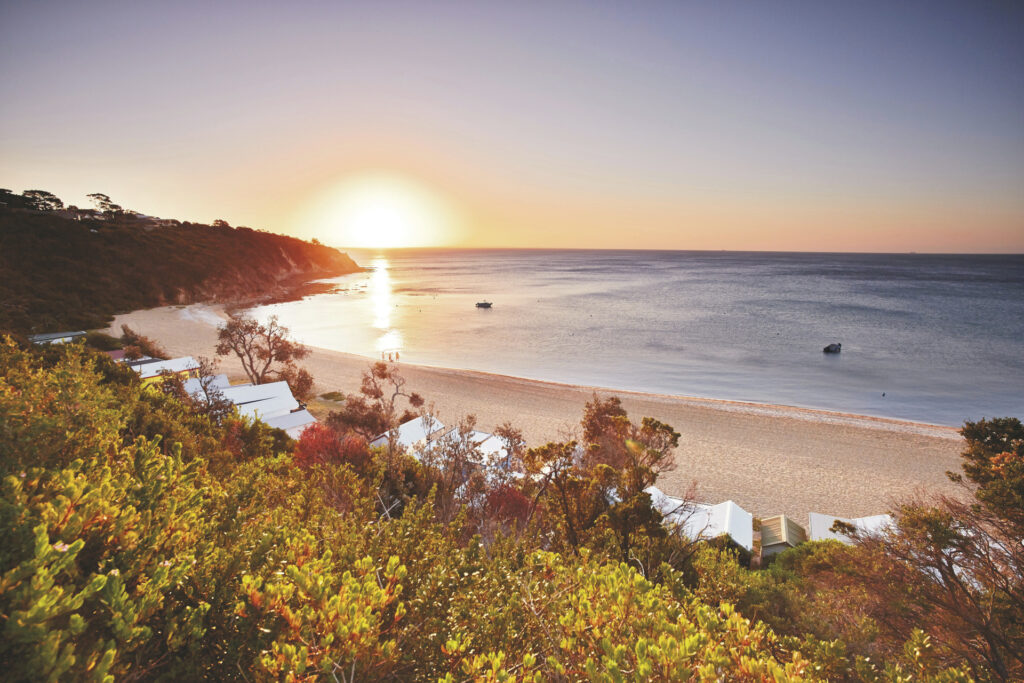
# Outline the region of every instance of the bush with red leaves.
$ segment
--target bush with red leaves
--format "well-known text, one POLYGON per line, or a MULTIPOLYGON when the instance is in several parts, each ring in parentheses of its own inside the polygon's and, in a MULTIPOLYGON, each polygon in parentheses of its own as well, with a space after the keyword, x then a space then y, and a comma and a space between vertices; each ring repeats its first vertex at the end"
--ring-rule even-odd
POLYGON ((506 522, 517 522, 521 524, 525 523, 529 515, 531 500, 518 489, 508 484, 504 484, 488 492, 487 496, 488 514, 491 518, 506 522))
POLYGON ((361 472, 369 462, 370 458, 369 448, 365 439, 355 434, 340 435, 332 429, 322 424, 317 423, 310 426, 304 430, 295 447, 294 454, 296 463, 303 467, 309 467, 320 464, 348 463, 361 472))

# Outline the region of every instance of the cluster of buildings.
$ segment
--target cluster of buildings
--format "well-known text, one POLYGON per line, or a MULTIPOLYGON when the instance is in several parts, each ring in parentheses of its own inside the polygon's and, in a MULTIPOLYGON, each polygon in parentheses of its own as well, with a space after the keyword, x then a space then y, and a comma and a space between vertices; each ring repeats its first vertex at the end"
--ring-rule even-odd
POLYGON ((872 534, 883 532, 894 524, 893 518, 887 514, 856 518, 846 518, 813 512, 809 514, 809 523, 806 529, 785 514, 760 519, 760 530, 755 533, 753 516, 731 500, 714 505, 693 503, 680 498, 669 496, 652 486, 645 490, 652 498, 652 504, 664 517, 666 523, 680 526, 688 537, 696 539, 709 539, 725 535, 738 545, 751 552, 757 552, 761 558, 766 558, 807 541, 835 540, 847 544, 854 543, 849 536, 831 530, 836 521, 848 524, 863 533, 872 534), (758 534, 760 543, 754 544, 758 534))
MULTIPOLYGON (((502 440, 493 434, 475 430, 461 436, 456 428, 447 428, 437 417, 425 415, 403 423, 392 432, 382 434, 370 441, 370 446, 384 446, 391 440, 392 445, 402 449, 418 460, 423 460, 428 450, 444 445, 446 441, 464 437, 472 445, 476 460, 473 464, 489 469, 496 467, 507 468, 508 452, 502 440)), ((516 472, 508 472, 513 476, 522 476, 516 472)))
POLYGON ((117 359, 117 352, 112 352, 115 359, 134 369, 140 376, 144 386, 161 381, 165 373, 169 372, 183 378, 185 390, 195 399, 205 401, 211 400, 209 394, 214 392, 232 403, 239 415, 260 420, 272 427, 286 431, 290 437, 298 439, 306 428, 317 421, 293 395, 286 381, 281 381, 259 384, 244 383, 232 385, 224 373, 204 378, 199 377, 200 365, 193 357, 184 357, 165 360, 146 357, 137 360, 117 359))
MULTIPOLYGON (((852 545, 852 538, 830 530, 836 521, 844 522, 866 533, 880 533, 893 524, 892 516, 886 514, 857 518, 846 518, 811 512, 807 529, 783 514, 761 519, 759 531, 755 531, 754 516, 731 500, 715 504, 695 503, 665 494, 656 487, 652 486, 645 490, 651 497, 653 507, 663 515, 665 524, 680 528, 687 537, 697 540, 708 540, 724 535, 749 552, 757 552, 762 559, 810 540, 833 540, 852 545)), ((449 439, 459 438, 456 429, 449 429, 435 417, 427 415, 403 423, 392 432, 381 434, 370 442, 370 446, 384 446, 389 442, 421 461, 429 450, 449 439)), ((475 446, 476 464, 484 467, 497 466, 507 469, 507 451, 503 442, 492 434, 474 430, 467 437, 475 446)), ((514 477, 525 476, 517 472, 508 472, 514 477)))
MULTIPOLYGON (((183 378, 185 390, 197 400, 209 400, 208 392, 214 391, 233 404, 240 415, 262 421, 272 427, 284 430, 294 439, 298 439, 306 428, 317 421, 293 395, 287 383, 283 381, 255 385, 248 383, 231 385, 225 373, 203 379, 199 378, 200 364, 191 356, 169 359, 159 359, 146 356, 138 359, 127 359, 123 350, 106 352, 117 362, 123 363, 138 373, 145 387, 160 382, 167 372, 183 378)), ((31 335, 29 339, 32 343, 41 345, 67 343, 84 339, 88 334, 84 331, 61 332, 31 335)))
MULTIPOLYGON (((857 518, 846 518, 811 512, 807 529, 783 514, 761 519, 759 531, 755 532, 753 515, 731 500, 715 504, 695 503, 665 494, 653 485, 645 491, 651 496, 652 504, 664 517, 665 523, 681 529, 688 537, 698 540, 727 536, 739 546, 764 558, 807 541, 836 540, 850 545, 852 541, 847 535, 831 531, 835 521, 843 522, 865 533, 881 533, 895 523, 890 515, 883 514, 857 518)), ((191 356, 166 360, 145 357, 137 360, 124 359, 123 352, 109 352, 113 357, 138 372, 144 385, 160 381, 165 371, 183 376, 186 392, 200 400, 206 400, 208 388, 213 388, 233 404, 240 415, 261 420, 270 426, 284 430, 293 438, 299 438, 306 428, 317 421, 294 397, 285 381, 254 385, 250 383, 231 385, 224 373, 205 380, 206 384, 198 377, 199 365, 191 356)), ((471 443, 476 460, 473 464, 489 470, 496 467, 508 470, 508 452, 502 440, 490 433, 476 430, 461 436, 455 428, 447 428, 437 417, 425 415, 401 424, 393 431, 379 435, 370 442, 370 446, 383 446, 389 442, 421 461, 428 450, 443 445, 445 440, 465 438, 471 443)), ((84 337, 87 333, 80 331, 34 335, 29 339, 38 344, 63 343, 84 337)), ((513 477, 525 476, 520 472, 507 471, 513 477)))

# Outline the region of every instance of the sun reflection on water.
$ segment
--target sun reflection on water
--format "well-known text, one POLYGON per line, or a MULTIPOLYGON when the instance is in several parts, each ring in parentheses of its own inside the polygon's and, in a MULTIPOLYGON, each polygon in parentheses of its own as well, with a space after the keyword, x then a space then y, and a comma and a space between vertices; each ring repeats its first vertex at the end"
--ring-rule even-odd
POLYGON ((380 256, 374 259, 371 264, 373 271, 369 285, 369 292, 373 313, 373 326, 382 332, 376 342, 376 349, 384 359, 391 354, 395 354, 395 359, 402 348, 402 337, 399 331, 391 327, 392 323, 393 296, 392 283, 389 271, 389 262, 386 257, 380 256))

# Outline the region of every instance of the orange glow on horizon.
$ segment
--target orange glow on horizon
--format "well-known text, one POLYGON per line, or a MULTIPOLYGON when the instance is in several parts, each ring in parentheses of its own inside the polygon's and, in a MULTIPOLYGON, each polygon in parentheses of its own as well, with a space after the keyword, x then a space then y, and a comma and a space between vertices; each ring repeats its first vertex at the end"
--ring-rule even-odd
POLYGON ((352 248, 392 248, 437 246, 451 243, 457 237, 459 221, 451 204, 421 183, 395 173, 373 172, 349 176, 321 191, 308 203, 299 219, 299 224, 305 233, 329 243, 352 248))

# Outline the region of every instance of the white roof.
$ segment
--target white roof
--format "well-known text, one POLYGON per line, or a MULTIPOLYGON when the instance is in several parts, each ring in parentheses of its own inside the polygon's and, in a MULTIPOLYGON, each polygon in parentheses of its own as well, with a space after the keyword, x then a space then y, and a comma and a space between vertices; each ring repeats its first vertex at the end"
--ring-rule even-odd
MULTIPOLYGON (((184 388, 187 393, 197 398, 205 398, 200 378, 189 378, 184 383, 184 388)), ((208 386, 223 390, 231 385, 226 374, 219 374, 212 377, 208 386)))
POLYGON ((248 417, 264 419, 275 417, 287 414, 300 407, 298 402, 289 393, 287 396, 278 396, 236 405, 236 409, 239 414, 248 417))
POLYGON ((301 410, 265 419, 264 422, 269 426, 276 428, 285 430, 291 437, 296 439, 300 437, 305 428, 318 421, 306 409, 301 410))
POLYGON ((154 377, 165 371, 174 373, 178 373, 199 368, 199 364, 191 357, 183 357, 168 360, 148 363, 132 368, 139 372, 143 379, 154 377))
POLYGON ((480 457, 481 464, 487 466, 495 464, 499 461, 504 460, 507 456, 507 452, 502 441, 496 436, 492 434, 475 430, 471 434, 471 438, 476 446, 480 457))
POLYGON ((848 544, 852 544, 852 540, 849 536, 829 531, 835 521, 841 521, 851 525, 865 533, 871 534, 882 533, 893 525, 894 521, 891 515, 883 514, 858 518, 844 518, 813 512, 809 514, 809 524, 808 528, 810 540, 821 540, 832 539, 848 544))
POLYGON ((652 485, 644 490, 651 496, 652 506, 664 515, 666 524, 682 524, 684 533, 696 540, 713 538, 726 533, 736 543, 749 551, 753 549, 753 516, 731 500, 714 505, 695 503, 687 504, 683 499, 667 495, 652 485))
POLYGON ((39 334, 29 335, 29 340, 36 344, 60 343, 74 339, 74 338, 86 336, 86 331, 68 331, 66 332, 47 333, 39 334))
POLYGON ((264 400, 279 398, 294 398, 286 381, 273 382, 255 385, 250 384, 229 386, 222 389, 224 396, 237 405, 241 405, 264 400))
MULTIPOLYGON (((397 428, 397 445, 403 448, 408 449, 426 440, 429 435, 444 429, 444 423, 432 416, 423 416, 404 423, 397 428)), ((380 446, 387 443, 390 433, 383 433, 370 442, 370 446, 380 446)))

